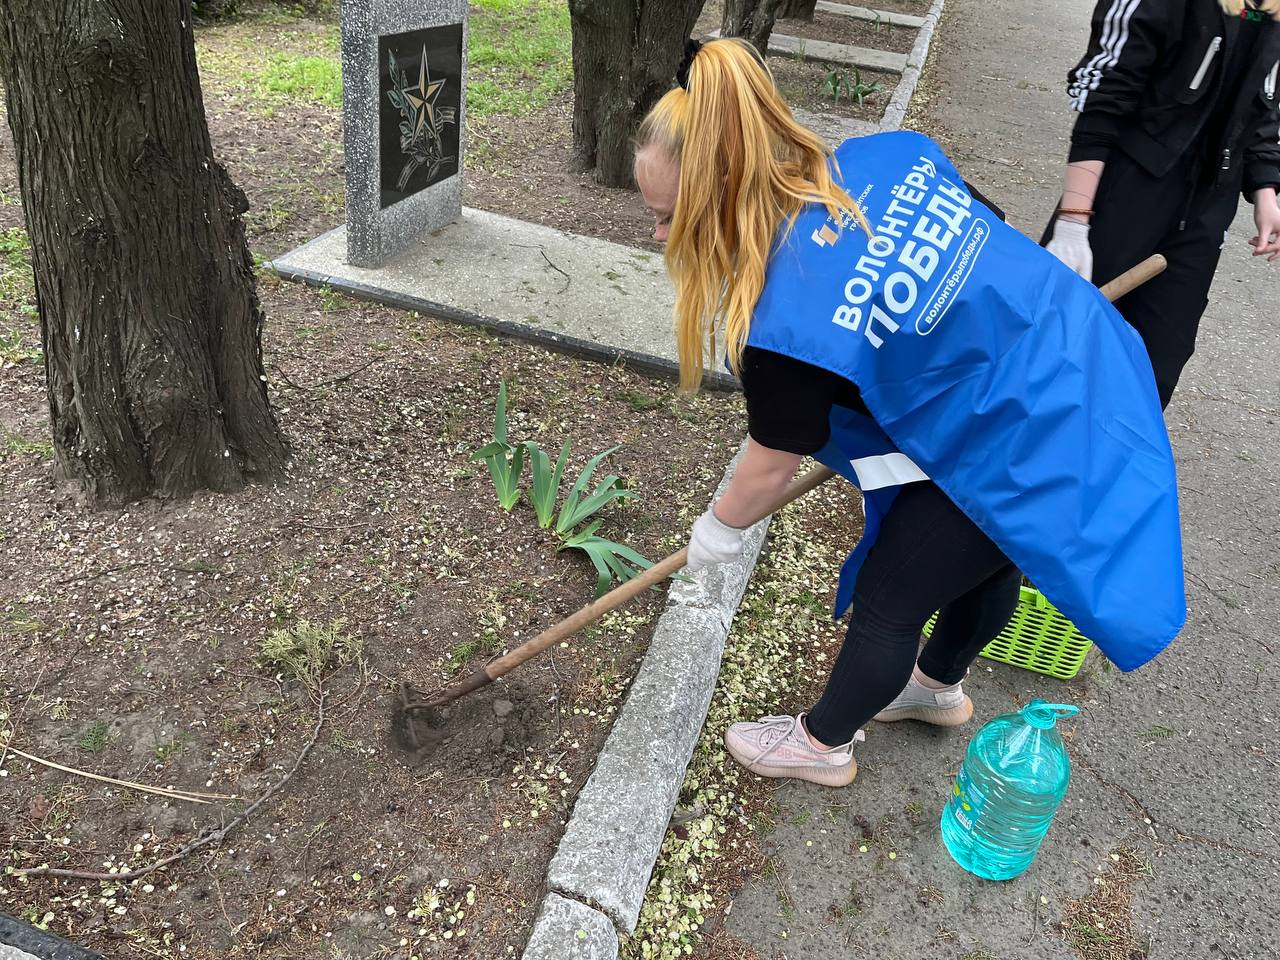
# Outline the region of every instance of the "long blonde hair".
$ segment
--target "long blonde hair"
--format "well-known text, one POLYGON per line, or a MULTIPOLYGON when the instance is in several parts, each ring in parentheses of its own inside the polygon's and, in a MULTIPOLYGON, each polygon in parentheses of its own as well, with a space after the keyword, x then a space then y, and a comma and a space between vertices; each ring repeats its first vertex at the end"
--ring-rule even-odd
MULTIPOLYGON (((1276 19, 1280 19, 1280 0, 1256 0, 1252 7, 1269 14, 1276 19)), ((1229 15, 1238 17, 1246 7, 1245 0, 1219 0, 1220 6, 1229 15)))
POLYGON ((688 68, 687 89, 678 86, 662 97, 639 127, 637 148, 658 147, 679 163, 679 189, 666 248, 666 262, 676 288, 676 332, 683 388, 696 389, 702 380, 705 358, 717 356, 717 340, 722 329, 731 369, 738 372, 754 308, 763 288, 767 266, 781 224, 792 222, 808 203, 822 204, 839 225, 847 214, 870 232, 863 214, 848 194, 834 180, 830 168, 831 150, 820 138, 796 122, 756 50, 743 40, 725 39, 705 43, 688 68))

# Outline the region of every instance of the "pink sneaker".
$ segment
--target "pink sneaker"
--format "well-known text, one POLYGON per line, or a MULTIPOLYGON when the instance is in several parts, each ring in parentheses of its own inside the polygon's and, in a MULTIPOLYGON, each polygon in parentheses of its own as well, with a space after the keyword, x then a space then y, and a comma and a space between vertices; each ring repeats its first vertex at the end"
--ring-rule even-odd
POLYGON ((748 770, 761 776, 773 778, 795 778, 830 787, 845 786, 853 781, 857 772, 857 765, 852 752, 852 743, 866 739, 860 729, 849 743, 824 750, 812 746, 801 721, 805 714, 794 716, 767 716, 756 722, 735 723, 726 730, 724 739, 729 753, 748 770))
POLYGON ((961 682, 936 690, 925 687, 912 678, 902 692, 873 718, 880 722, 895 722, 909 719, 946 727, 959 726, 968 722, 972 716, 974 708, 971 700, 963 691, 961 682))

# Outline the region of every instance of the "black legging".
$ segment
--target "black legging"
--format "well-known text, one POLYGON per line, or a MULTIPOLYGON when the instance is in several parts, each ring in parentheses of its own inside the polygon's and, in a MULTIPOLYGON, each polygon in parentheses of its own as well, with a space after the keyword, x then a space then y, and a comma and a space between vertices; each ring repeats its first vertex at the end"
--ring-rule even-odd
POLYGON ((945 685, 960 681, 980 651, 1008 623, 1017 603, 1020 573, 993 542, 931 481, 906 484, 894 501, 857 577, 847 634, 822 697, 806 718, 810 734, 828 745, 842 744, 904 689, 917 659, 918 639, 924 624, 935 611, 941 611, 937 624, 918 661, 923 674, 945 685))

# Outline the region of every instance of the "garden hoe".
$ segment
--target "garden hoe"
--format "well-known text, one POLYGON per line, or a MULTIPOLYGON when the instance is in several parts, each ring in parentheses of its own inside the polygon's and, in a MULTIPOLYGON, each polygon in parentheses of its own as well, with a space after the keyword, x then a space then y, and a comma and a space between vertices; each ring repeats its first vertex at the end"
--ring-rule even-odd
MULTIPOLYGON (((682 569, 687 564, 687 546, 659 561, 649 568, 543 632, 430 697, 405 682, 398 685, 392 709, 392 734, 396 743, 408 751, 419 754, 435 747, 448 736, 445 728, 449 715, 447 707, 450 703, 491 683, 545 650, 568 638, 682 569)), ((1163 256, 1154 255, 1102 287, 1102 293, 1113 302, 1163 271, 1167 265, 1163 256)), ((816 466, 790 484, 777 501, 754 522, 768 516, 816 488, 835 474, 825 466, 816 466)))

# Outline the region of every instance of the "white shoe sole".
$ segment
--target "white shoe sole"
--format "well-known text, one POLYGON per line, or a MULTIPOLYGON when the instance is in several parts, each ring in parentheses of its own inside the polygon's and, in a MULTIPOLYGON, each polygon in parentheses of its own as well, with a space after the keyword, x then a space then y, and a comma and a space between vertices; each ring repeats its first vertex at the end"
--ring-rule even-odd
POLYGON ((952 707, 930 706, 926 704, 912 704, 894 708, 887 708, 875 716, 876 721, 888 723, 906 720, 914 720, 942 727, 951 727, 963 725, 971 719, 973 712, 973 703, 966 694, 962 703, 952 707))
POLYGON ((750 772, 762 777, 778 779, 797 779, 829 787, 843 787, 851 783, 857 775, 857 767, 856 760, 852 759, 846 764, 836 767, 824 765, 800 766, 789 766, 764 762, 753 762, 746 756, 737 751, 726 735, 725 744, 728 751, 738 763, 750 772))

